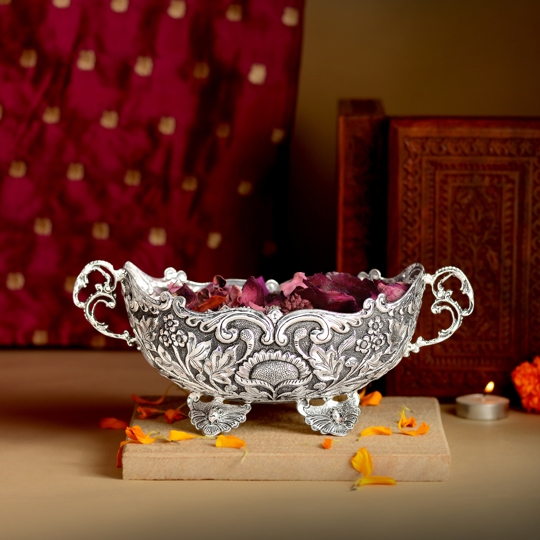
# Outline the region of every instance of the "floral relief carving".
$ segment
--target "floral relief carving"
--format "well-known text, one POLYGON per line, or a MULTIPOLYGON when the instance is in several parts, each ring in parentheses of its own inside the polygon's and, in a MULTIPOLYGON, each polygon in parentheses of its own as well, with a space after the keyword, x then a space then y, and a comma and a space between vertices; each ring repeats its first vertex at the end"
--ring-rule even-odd
MULTIPOLYGON (((540 262, 539 240, 540 222, 540 137, 520 136, 505 128, 489 128, 486 133, 500 132, 494 136, 459 137, 451 135, 452 128, 447 129, 448 136, 439 136, 442 130, 438 127, 437 137, 426 130, 426 136, 411 136, 407 128, 400 128, 398 183, 402 186, 403 195, 399 205, 401 220, 399 232, 399 249, 396 264, 401 266, 419 260, 429 268, 458 263, 479 291, 478 310, 458 337, 441 346, 435 346, 418 358, 413 370, 402 363, 390 377, 391 390, 397 394, 425 392, 427 387, 434 395, 452 395, 483 387, 486 381, 471 386, 472 372, 477 368, 479 380, 487 377, 487 367, 495 371, 491 379, 499 378, 508 384, 510 371, 523 355, 534 354, 534 343, 540 344, 540 262), (533 258, 524 257, 525 249, 533 258), (419 377, 422 381, 421 389, 417 383, 419 377)), ((423 313, 417 325, 422 335, 435 335, 444 322, 423 313)))

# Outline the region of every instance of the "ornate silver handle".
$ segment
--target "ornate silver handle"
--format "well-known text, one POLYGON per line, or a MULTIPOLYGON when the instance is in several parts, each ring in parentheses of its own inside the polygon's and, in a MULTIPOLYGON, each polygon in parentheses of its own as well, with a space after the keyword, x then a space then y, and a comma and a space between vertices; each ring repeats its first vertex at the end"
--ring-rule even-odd
POLYGON ((435 274, 425 274, 423 278, 426 284, 430 284, 435 300, 431 307, 432 313, 438 314, 445 310, 449 311, 452 316, 452 324, 446 329, 440 330, 437 337, 429 340, 419 337, 415 343, 410 343, 405 350, 404 356, 408 356, 412 352, 417 353, 421 347, 437 344, 445 340, 449 337, 459 328, 462 323, 463 317, 470 315, 474 308, 474 295, 471 284, 462 271, 457 268, 452 266, 440 268, 435 274), (468 307, 464 310, 452 297, 452 291, 444 288, 443 283, 451 277, 455 277, 459 279, 461 283, 461 292, 467 296, 469 301, 468 307))
POLYGON ((100 322, 96 319, 94 314, 96 306, 100 303, 111 309, 116 306, 116 296, 115 291, 117 284, 125 279, 125 272, 123 269, 119 270, 115 270, 111 264, 105 261, 98 261, 89 262, 81 272, 76 280, 73 292, 73 300, 76 306, 84 310, 85 317, 95 329, 107 336, 119 339, 124 339, 130 346, 138 344, 137 338, 130 335, 129 331, 125 330, 121 335, 110 331, 107 324, 100 322), (95 285, 96 292, 90 295, 86 301, 80 301, 78 296, 80 291, 88 285, 88 275, 95 271, 99 272, 105 279, 104 283, 95 285))

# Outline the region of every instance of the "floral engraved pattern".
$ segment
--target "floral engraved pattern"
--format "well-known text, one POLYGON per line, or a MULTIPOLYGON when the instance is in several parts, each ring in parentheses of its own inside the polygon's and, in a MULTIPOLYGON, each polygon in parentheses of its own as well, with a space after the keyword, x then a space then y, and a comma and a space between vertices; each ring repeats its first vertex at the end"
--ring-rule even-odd
POLYGON ((343 436, 347 435, 356 423, 360 412, 358 405, 359 401, 358 394, 355 392, 348 395, 348 399, 343 402, 337 402, 331 399, 327 400, 322 406, 311 406, 307 400, 300 400, 297 404, 298 411, 305 416, 305 421, 315 431, 336 436, 343 436))
POLYGON ((311 370, 304 360, 288 352, 284 352, 271 350, 257 352, 240 365, 235 376, 237 382, 245 386, 245 392, 242 396, 248 399, 256 399, 266 394, 267 399, 274 400, 287 397, 291 398, 301 392, 305 392, 304 388, 312 378, 311 370))
POLYGON ((205 435, 210 436, 215 436, 221 433, 226 433, 239 426, 239 424, 245 421, 247 413, 251 410, 251 405, 247 403, 242 405, 236 405, 224 404, 222 398, 215 398, 210 402, 204 402, 200 401, 200 396, 192 394, 188 398, 189 416, 193 425, 205 435))
POLYGON ((178 347, 184 347, 187 343, 188 339, 188 335, 184 331, 180 330, 173 334, 172 334, 171 338, 174 345, 178 347))
POLYGON ((171 341, 171 336, 169 331, 163 328, 161 328, 159 334, 159 339, 163 344, 163 345, 167 347, 171 346, 172 340, 171 341))
POLYGON ((380 316, 377 316, 372 319, 368 321, 368 333, 371 335, 380 335, 381 332, 383 327, 380 316))
POLYGON ((230 377, 234 374, 236 362, 236 352, 238 348, 238 345, 227 348, 223 354, 221 346, 218 346, 212 353, 209 359, 206 360, 203 366, 203 369, 207 374, 211 382, 231 386, 231 381, 230 377))
POLYGON ((149 350, 155 351, 155 348, 153 342, 156 338, 157 334, 157 319, 152 317, 143 317, 133 325, 134 331, 140 342, 142 346, 149 350))

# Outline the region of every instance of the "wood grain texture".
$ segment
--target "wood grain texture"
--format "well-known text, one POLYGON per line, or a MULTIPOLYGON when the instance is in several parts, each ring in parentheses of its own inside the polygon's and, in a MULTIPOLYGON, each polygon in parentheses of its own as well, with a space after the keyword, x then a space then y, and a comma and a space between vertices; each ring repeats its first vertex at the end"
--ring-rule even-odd
POLYGON ((338 199, 337 270, 354 274, 376 267, 383 271, 385 266, 386 224, 386 156, 387 120, 381 102, 377 100, 340 100, 338 127, 338 199))
MULTIPOLYGON (((471 281, 475 295, 475 311, 449 340, 404 359, 387 377, 388 391, 393 394, 450 396, 481 391, 488 381, 494 380, 500 392, 510 392, 510 373, 515 365, 540 352, 540 119, 504 118, 446 118, 412 119, 392 119, 390 126, 389 155, 389 229, 388 258, 389 274, 394 275, 413 262, 421 262, 429 273, 449 264, 461 268, 471 281)), ((442 315, 434 316, 428 308, 433 300, 427 290, 416 333, 428 340, 449 323, 442 315)))

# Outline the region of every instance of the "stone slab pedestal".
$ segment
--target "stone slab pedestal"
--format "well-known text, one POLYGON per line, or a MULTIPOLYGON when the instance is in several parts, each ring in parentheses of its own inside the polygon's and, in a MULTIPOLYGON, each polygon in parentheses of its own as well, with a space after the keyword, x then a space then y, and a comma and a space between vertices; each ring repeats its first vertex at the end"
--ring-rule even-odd
MULTIPOLYGON (((385 397, 380 405, 362 407, 358 422, 347 437, 330 437, 335 441, 331 449, 325 450, 320 446, 325 437, 311 430, 293 404, 254 404, 246 422, 230 433, 244 440, 248 450, 246 458, 242 450, 215 447, 215 440, 211 438, 197 439, 172 443, 157 441, 152 445, 129 444, 124 447, 123 462, 123 478, 131 480, 271 480, 354 481, 361 475, 350 465, 350 460, 360 447, 366 447, 373 457, 374 475, 390 476, 398 481, 443 481, 449 479, 451 459, 448 445, 441 421, 438 401, 434 398, 418 397, 385 397), (430 425, 429 434, 413 437, 400 433, 397 424, 402 405, 409 407, 419 424, 423 421, 430 425), (358 438, 361 431, 368 426, 388 426, 394 431, 391 436, 374 436, 358 438)), ((188 418, 168 425, 163 416, 142 421, 135 410, 131 425, 139 425, 145 433, 155 430, 166 437, 172 428, 198 434, 188 418)), ((162 409, 179 407, 186 399, 170 398, 162 409)))

